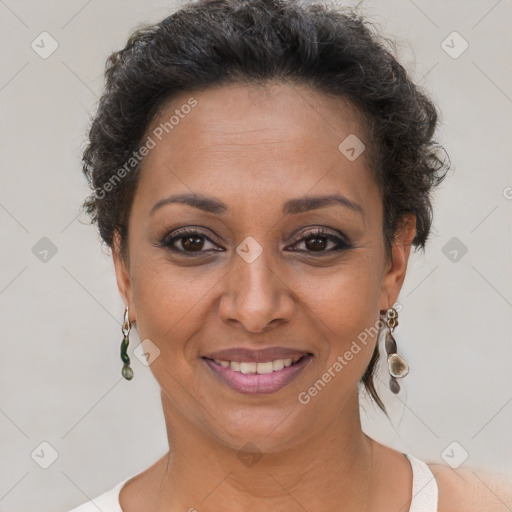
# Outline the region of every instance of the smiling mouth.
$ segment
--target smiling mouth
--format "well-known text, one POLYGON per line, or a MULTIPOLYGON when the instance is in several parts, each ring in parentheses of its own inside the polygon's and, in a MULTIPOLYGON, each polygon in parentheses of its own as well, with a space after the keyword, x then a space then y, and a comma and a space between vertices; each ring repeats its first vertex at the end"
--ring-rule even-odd
POLYGON ((234 361, 214 359, 207 357, 201 357, 205 364, 217 380, 239 393, 248 394, 267 394, 276 392, 290 383, 305 369, 314 356, 310 352, 297 357, 288 359, 276 359, 264 362, 246 361, 234 361))
POLYGON ((228 368, 234 371, 246 374, 267 374, 279 371, 286 367, 289 367, 297 363, 305 357, 312 354, 306 354, 298 357, 286 359, 277 359, 266 362, 256 362, 234 361, 221 360, 204 357, 203 359, 207 359, 224 368, 228 368))

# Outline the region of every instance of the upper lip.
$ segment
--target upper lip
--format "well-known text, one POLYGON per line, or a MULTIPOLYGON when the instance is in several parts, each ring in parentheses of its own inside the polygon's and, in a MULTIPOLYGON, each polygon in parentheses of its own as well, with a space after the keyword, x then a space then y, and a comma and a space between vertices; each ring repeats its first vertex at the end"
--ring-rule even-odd
POLYGON ((241 347, 231 348, 205 354, 203 357, 219 360, 242 362, 267 362, 280 359, 292 359, 301 357, 311 353, 306 351, 282 347, 273 347, 256 350, 241 347))

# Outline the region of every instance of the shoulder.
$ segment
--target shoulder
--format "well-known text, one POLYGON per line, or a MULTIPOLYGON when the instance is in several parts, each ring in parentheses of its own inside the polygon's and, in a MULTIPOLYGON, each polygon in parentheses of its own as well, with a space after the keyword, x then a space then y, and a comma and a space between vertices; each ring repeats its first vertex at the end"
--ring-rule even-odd
POLYGON ((510 512, 512 505, 512 475, 507 476, 479 470, 467 468, 454 470, 448 466, 433 463, 428 465, 436 480, 438 487, 438 512, 510 512))

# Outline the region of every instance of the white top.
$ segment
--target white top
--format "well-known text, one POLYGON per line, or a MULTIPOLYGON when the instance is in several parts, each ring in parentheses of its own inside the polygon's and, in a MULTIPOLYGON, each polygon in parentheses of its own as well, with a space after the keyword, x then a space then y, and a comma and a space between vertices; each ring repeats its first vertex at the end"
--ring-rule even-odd
MULTIPOLYGON (((430 469, 426 463, 408 454, 404 454, 411 463, 413 474, 412 501, 408 512, 437 512, 438 498, 438 489, 436 480, 430 469)), ((108 491, 72 510, 69 512, 123 512, 119 502, 119 497, 121 489, 126 482, 135 475, 133 475, 124 480, 108 491)))

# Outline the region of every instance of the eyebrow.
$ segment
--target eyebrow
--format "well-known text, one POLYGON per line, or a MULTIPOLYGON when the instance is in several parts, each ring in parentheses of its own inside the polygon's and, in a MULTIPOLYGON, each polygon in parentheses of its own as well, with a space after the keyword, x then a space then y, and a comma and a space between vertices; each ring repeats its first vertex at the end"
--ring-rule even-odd
MULTIPOLYGON (((361 206, 343 195, 337 194, 317 196, 308 196, 299 198, 291 199, 285 202, 282 210, 283 214, 295 214, 322 208, 338 204, 357 212, 359 212, 364 218, 364 212, 361 206)), ((223 214, 227 212, 228 208, 224 203, 217 199, 197 194, 190 193, 170 196, 161 199, 151 208, 150 215, 165 205, 175 203, 188 205, 199 209, 208 213, 219 214, 223 214)))

